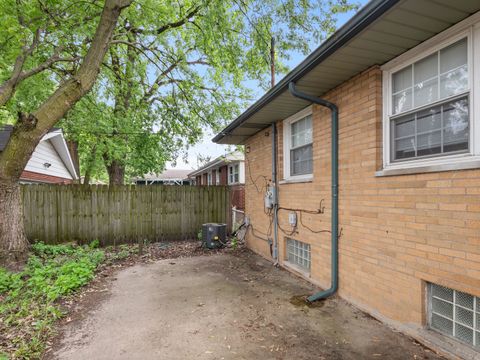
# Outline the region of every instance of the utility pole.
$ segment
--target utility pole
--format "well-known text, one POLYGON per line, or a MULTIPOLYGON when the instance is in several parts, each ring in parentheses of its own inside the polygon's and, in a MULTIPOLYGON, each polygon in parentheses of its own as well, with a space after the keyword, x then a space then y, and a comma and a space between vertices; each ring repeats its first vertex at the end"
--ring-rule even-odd
POLYGON ((270 58, 271 68, 271 87, 273 88, 275 85, 275 39, 272 35, 271 40, 270 58))

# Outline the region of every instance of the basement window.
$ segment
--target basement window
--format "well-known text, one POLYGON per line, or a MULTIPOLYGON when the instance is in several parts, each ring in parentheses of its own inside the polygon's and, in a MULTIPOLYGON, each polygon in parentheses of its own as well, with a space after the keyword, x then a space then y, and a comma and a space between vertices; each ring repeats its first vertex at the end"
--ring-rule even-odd
POLYGON ((441 333, 459 340, 480 350, 480 300, 478 297, 435 284, 429 284, 428 294, 429 314, 429 327, 441 333))
POLYGON ((294 239, 287 238, 287 261, 291 264, 298 266, 303 269, 310 271, 311 255, 310 246, 311 245, 294 239))

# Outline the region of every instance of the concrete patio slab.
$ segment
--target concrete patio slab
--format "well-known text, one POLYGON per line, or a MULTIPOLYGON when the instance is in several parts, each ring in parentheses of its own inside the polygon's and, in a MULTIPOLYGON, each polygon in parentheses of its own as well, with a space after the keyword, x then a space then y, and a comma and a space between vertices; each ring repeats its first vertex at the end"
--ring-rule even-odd
POLYGON ((307 308, 298 298, 315 290, 312 285, 281 269, 273 267, 271 263, 246 250, 235 255, 225 254, 159 261, 148 265, 137 265, 120 271, 111 285, 109 293, 97 307, 78 320, 65 324, 59 344, 48 356, 57 359, 281 359, 439 359, 442 358, 408 337, 396 332, 337 297, 307 308))

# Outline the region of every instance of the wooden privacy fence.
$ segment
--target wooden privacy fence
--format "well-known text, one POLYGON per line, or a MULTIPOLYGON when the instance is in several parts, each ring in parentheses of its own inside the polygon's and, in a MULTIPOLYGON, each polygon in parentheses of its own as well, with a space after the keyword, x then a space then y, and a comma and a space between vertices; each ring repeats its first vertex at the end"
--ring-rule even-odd
POLYGON ((97 239, 104 245, 135 242, 146 240, 152 241, 188 239, 196 238, 202 224, 208 222, 228 223, 230 207, 229 187, 217 186, 204 187, 186 186, 102 186, 93 185, 85 187, 81 185, 22 185, 22 193, 26 233, 29 239, 52 244, 73 241, 84 243, 97 239))

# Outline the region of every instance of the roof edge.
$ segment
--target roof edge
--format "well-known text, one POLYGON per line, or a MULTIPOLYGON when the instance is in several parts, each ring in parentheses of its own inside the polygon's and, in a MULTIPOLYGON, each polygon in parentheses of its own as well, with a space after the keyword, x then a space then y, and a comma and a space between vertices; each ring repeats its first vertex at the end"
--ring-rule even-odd
POLYGON ((233 151, 231 152, 220 156, 214 159, 202 166, 195 170, 191 170, 193 171, 188 174, 188 177, 192 177, 202 173, 209 169, 217 166, 221 164, 225 165, 232 162, 240 161, 245 161, 245 159, 243 158, 235 158, 236 154, 241 154, 237 151, 233 151))
POLYGON ((401 0, 373 0, 368 3, 356 14, 343 25, 315 50, 309 55, 298 65, 292 70, 276 85, 267 92, 244 112, 227 126, 211 140, 217 143, 227 135, 246 121, 251 116, 283 92, 288 89, 288 84, 299 80, 317 65, 323 61, 372 23, 401 0))

